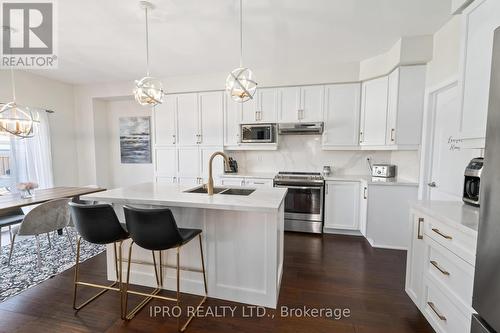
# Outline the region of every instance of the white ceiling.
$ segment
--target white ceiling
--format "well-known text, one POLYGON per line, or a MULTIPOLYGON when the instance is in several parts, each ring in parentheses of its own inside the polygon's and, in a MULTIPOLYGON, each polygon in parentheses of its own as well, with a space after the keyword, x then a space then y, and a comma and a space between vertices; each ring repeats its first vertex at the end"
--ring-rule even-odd
MULTIPOLYGON (((244 0, 245 64, 254 68, 277 68, 282 69, 309 66, 321 66, 362 60, 387 51, 402 36, 432 34, 449 19, 450 0, 244 0)), ((42 71, 38 74, 77 84, 130 80, 140 77, 145 73, 144 28, 144 15, 135 0, 60 0, 58 4, 58 29, 59 69, 42 71)), ((156 7, 152 14, 150 31, 152 74, 158 77, 190 75, 202 75, 206 73, 226 72, 238 65, 238 0, 152 0, 156 7)))

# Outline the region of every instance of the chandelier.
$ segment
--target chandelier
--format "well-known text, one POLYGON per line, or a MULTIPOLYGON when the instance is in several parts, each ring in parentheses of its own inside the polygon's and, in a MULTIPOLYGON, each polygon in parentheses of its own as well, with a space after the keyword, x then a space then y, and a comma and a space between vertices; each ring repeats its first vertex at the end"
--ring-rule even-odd
POLYGON ((163 88, 161 81, 155 78, 150 76, 149 57, 149 39, 148 10, 153 9, 153 5, 147 1, 140 1, 140 7, 144 9, 145 13, 145 19, 146 27, 145 31, 146 43, 146 64, 147 72, 146 76, 139 80, 135 80, 134 96, 136 101, 141 105, 145 106, 147 105, 154 106, 162 103, 164 93, 163 88))
POLYGON ((239 0, 239 6, 240 40, 240 66, 232 71, 228 76, 226 80, 226 90, 227 92, 235 102, 243 103, 253 98, 257 88, 257 83, 255 80, 253 73, 250 69, 243 66, 243 9, 242 0, 239 0))
MULTIPOLYGON (((33 112, 27 107, 18 105, 16 101, 16 95, 14 71, 13 67, 11 65, 10 71, 11 71, 12 101, 3 105, 0 109, 0 135, 10 135, 22 138, 27 138, 35 136, 34 129, 34 124, 39 123, 38 114, 37 112, 33 112)), ((11 31, 11 27, 3 27, 3 30, 11 31)))

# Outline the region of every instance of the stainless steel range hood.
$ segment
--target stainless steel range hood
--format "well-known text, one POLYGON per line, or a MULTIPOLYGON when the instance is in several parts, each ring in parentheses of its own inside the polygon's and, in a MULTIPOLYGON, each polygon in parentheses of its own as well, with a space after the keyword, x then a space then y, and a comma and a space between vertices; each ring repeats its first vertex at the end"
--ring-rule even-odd
POLYGON ((315 123, 284 123, 278 125, 279 131, 278 131, 280 135, 319 135, 323 133, 324 126, 324 122, 319 122, 315 123))

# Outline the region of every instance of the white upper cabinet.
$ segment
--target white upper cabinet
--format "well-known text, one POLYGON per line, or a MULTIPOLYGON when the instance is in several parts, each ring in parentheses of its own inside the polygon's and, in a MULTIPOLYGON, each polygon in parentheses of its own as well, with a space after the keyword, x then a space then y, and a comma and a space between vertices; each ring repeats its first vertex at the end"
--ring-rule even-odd
POLYGON ((382 146, 386 144, 386 129, 387 121, 388 99, 388 76, 376 79, 364 82, 363 81, 362 88, 361 123, 360 130, 360 144, 364 146, 382 146))
POLYGON ((279 122, 297 122, 299 119, 300 107, 300 103, 301 87, 287 87, 279 89, 279 101, 280 105, 279 110, 279 122))
POLYGON ((253 99, 246 102, 242 104, 243 119, 243 123, 271 123, 276 122, 277 117, 278 105, 278 90, 274 88, 261 88, 263 89, 258 89, 253 99))
POLYGON ((299 121, 306 122, 318 122, 323 121, 324 90, 324 86, 317 85, 315 86, 307 86, 301 87, 301 105, 299 115, 299 121))
POLYGON ((208 92, 199 94, 199 114, 200 120, 199 143, 205 145, 223 145, 223 113, 224 105, 223 107, 224 96, 223 92, 208 92))
POLYGON ((178 109, 177 113, 178 119, 178 144, 183 145, 193 145, 199 143, 199 117, 198 98, 198 94, 181 94, 177 96, 177 101, 178 109))
POLYGON ((172 145, 176 144, 177 138, 176 114, 177 112, 177 96, 171 95, 167 96, 164 102, 154 107, 154 119, 155 137, 155 145, 162 146, 168 145, 172 145))
POLYGON ((361 84, 357 83, 349 84, 331 85, 325 86, 325 103, 324 112, 325 128, 323 136, 323 148, 334 147, 354 147, 358 145, 359 141, 360 109, 361 84))
POLYGON ((421 141, 421 137, 423 117, 426 70, 426 66, 404 66, 394 70, 389 76, 388 87, 388 111, 386 133, 386 145, 396 145, 402 148, 406 146, 418 146, 421 141))
POLYGON ((391 75, 364 82, 362 86, 360 138, 360 146, 375 147, 389 149, 416 149, 420 144, 423 118, 426 66, 403 66, 394 70, 391 75))
POLYGON ((489 97, 493 44, 493 40, 494 30, 500 26, 500 1, 496 0, 478 0, 473 3, 464 11, 465 29, 464 47, 462 59, 462 72, 461 83, 463 92, 462 115, 461 137, 469 139, 484 138, 486 135, 486 126, 489 97))
POLYGON ((224 108, 224 146, 237 146, 240 142, 240 124, 242 121, 242 105, 239 103, 233 101, 226 93, 224 96, 225 107, 224 108))
POLYGON ((323 121, 324 88, 325 86, 318 85, 316 86, 288 87, 279 89, 279 122, 318 122, 323 121))

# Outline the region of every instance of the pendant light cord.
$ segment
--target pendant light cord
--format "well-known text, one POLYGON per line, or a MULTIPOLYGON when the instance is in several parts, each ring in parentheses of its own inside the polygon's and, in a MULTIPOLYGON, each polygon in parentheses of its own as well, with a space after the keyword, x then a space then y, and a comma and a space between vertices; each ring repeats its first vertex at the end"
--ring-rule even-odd
POLYGON ((240 68, 244 67, 243 66, 243 7, 242 0, 240 0, 240 13, 239 17, 240 29, 240 68))
POLYGON ((148 9, 149 8, 145 7, 145 13, 146 27, 145 31, 146 39, 146 56, 147 72, 147 76, 151 75, 150 74, 149 55, 149 38, 148 19, 148 9))

